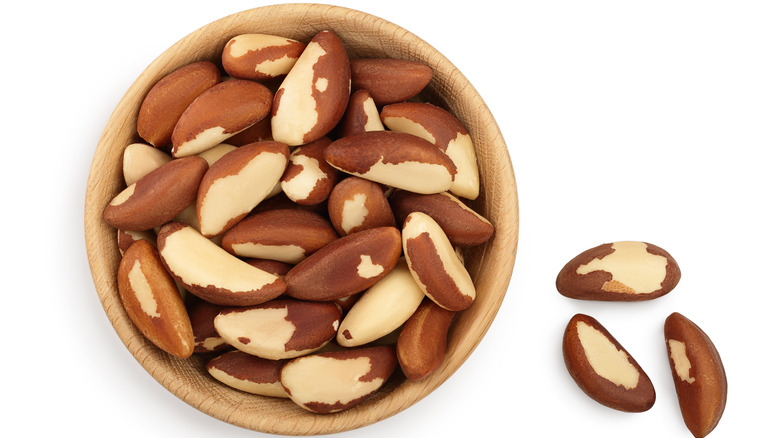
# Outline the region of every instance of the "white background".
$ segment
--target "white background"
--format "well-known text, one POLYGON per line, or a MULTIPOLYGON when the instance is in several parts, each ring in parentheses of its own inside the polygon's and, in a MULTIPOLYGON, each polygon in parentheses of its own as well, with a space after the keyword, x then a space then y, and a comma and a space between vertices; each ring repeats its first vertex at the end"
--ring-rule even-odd
MULTIPOLYGON (((428 41, 458 66, 485 100, 497 120, 510 150, 519 191, 520 235, 516 267, 504 303, 487 335, 468 361, 435 392, 406 411, 377 424, 341 435, 345 437, 488 436, 689 437, 679 412, 664 347, 662 324, 670 312, 682 312, 707 332, 721 353, 730 385, 725 415, 710 437, 772 436, 778 407, 776 302, 779 290, 778 171, 780 128, 780 8, 772 1, 624 1, 454 2, 412 1, 371 2, 331 1, 385 18, 428 41), (645 240, 667 249, 681 265, 682 280, 672 294, 646 303, 602 303, 573 301, 558 295, 553 282, 562 265, 584 249, 616 240, 645 240), (568 375, 559 350, 564 326, 578 311, 597 317, 639 362, 655 384, 658 401, 647 413, 629 414, 606 409, 583 394, 568 375)), ((215 420, 180 401, 152 379, 130 355, 112 329, 97 298, 87 264, 83 233, 83 205, 91 156, 110 113, 138 74, 165 49, 197 28, 226 15, 266 4, 261 1, 143 1, 125 2, 15 2, 3 7, 0 29, 2 49, 2 143, 3 314, 0 318, 5 345, 2 362, 3 428, 19 436, 75 435, 225 437, 265 436, 215 420)))

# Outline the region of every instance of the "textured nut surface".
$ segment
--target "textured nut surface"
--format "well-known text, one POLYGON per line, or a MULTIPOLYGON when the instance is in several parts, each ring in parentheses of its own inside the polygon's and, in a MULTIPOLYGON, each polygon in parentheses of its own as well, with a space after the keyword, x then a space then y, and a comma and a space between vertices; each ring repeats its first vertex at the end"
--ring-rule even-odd
POLYGON ((199 95, 220 82, 221 75, 217 66, 210 62, 202 61, 186 65, 175 70, 164 77, 153 86, 143 100, 139 111, 137 123, 137 131, 141 137, 155 147, 163 147, 171 144, 171 136, 179 119, 186 109, 199 95))
POLYGON ((208 89, 195 99, 181 116, 172 134, 172 156, 179 157, 193 155, 205 151, 258 122, 269 114, 273 95, 269 89, 263 85, 249 80, 235 79, 220 83, 208 89))
POLYGON ((381 186, 374 182, 358 177, 349 177, 342 180, 334 187, 328 200, 328 211, 330 219, 337 233, 341 236, 372 228, 387 226, 395 226, 396 222, 392 210, 381 186))
POLYGON ((225 46, 222 53, 222 66, 229 75, 236 78, 259 80, 268 80, 288 73, 306 47, 304 43, 291 39, 273 35, 261 34, 244 34, 233 37, 225 46))
POLYGON ((206 161, 199 157, 189 157, 173 160, 159 167, 125 189, 110 201, 104 212, 104 220, 110 225, 119 229, 134 231, 148 230, 159 226, 171 220, 195 200, 199 185, 208 167, 206 161))
POLYGON ((346 110, 339 124, 339 132, 341 137, 373 131, 381 131, 386 129, 381 120, 380 114, 373 99, 368 91, 361 89, 353 92, 351 96, 346 110))
POLYGON ((157 242, 161 258, 168 272, 189 291, 203 299, 215 304, 245 306, 259 304, 275 298, 284 292, 285 286, 284 281, 276 276, 252 266, 230 254, 193 228, 177 222, 172 222, 163 226, 159 232, 157 242))
POLYGON ((366 89, 371 95, 375 101, 377 106, 382 106, 390 103, 401 102, 409 99, 423 90, 433 76, 431 68, 421 63, 408 60, 381 58, 361 58, 351 60, 352 85, 354 89, 366 89))
POLYGON ((346 109, 350 94, 350 73, 348 56, 338 36, 330 31, 321 31, 312 38, 298 60, 287 75, 274 96, 271 124, 274 139, 292 146, 296 146, 312 142, 324 136, 335 127, 346 109))
POLYGON ((418 193, 436 193, 446 191, 451 187, 457 169, 451 159, 439 149, 429 142, 411 134, 389 131, 374 131, 342 138, 333 142, 325 151, 325 157, 331 165, 344 172, 390 186, 418 193))
POLYGON ((339 172, 327 163, 324 156, 324 150, 331 142, 326 136, 313 142, 296 148, 290 155, 290 163, 281 178, 280 186, 289 199, 299 204, 306 205, 318 204, 326 200, 339 178, 339 172))
POLYGON ((405 376, 411 380, 421 380, 440 367, 445 358, 449 327, 457 312, 446 310, 427 298, 422 302, 402 328, 397 340, 397 355, 399 364, 405 376))
POLYGON ((587 315, 577 314, 569 322, 565 330, 563 340, 563 355, 566 366, 570 374, 579 387, 589 396, 599 403, 614 409, 627 412, 642 412, 651 408, 656 400, 655 391, 651 381, 635 360, 599 322, 587 315))
POLYGON ((392 270, 378 282, 366 290, 345 316, 339 327, 336 339, 339 345, 347 347, 352 347, 366 344, 390 333, 401 326, 414 312, 420 304, 425 296, 410 273, 405 261, 400 260, 392 270))
POLYGON ((429 216, 420 212, 413 212, 407 216, 403 226, 402 233, 403 249, 407 263, 413 276, 425 295, 442 307, 454 311, 464 310, 470 306, 475 298, 476 292, 470 276, 440 226, 429 216))
POLYGON ((380 115, 382 122, 390 130, 409 133, 428 140, 445 152, 447 156, 451 158, 457 169, 454 180, 450 190, 454 195, 473 200, 479 195, 479 175, 475 151, 471 137, 466 129, 456 117, 442 108, 428 103, 408 102, 402 102, 383 107, 380 115))
POLYGON ((225 306, 222 306, 210 303, 192 294, 187 294, 185 300, 185 304, 193 330, 195 344, 194 349, 194 353, 206 353, 225 350, 232 347, 225 340, 221 338, 214 327, 214 319, 225 306))
POLYGON ((494 227, 489 221, 451 194, 446 192, 431 194, 419 194, 402 190, 396 190, 391 196, 389 201, 396 218, 396 223, 402 224, 411 212, 422 212, 433 218, 446 234, 453 246, 464 247, 479 245, 490 239, 494 232, 494 227))
POLYGON ((281 373, 281 382, 290 397, 297 405, 316 413, 330 413, 342 411, 355 406, 375 393, 387 380, 395 368, 397 362, 394 348, 387 346, 360 348, 316 354, 292 360, 283 367, 281 373))
POLYGON ((388 273, 398 262, 401 252, 401 240, 399 231, 393 227, 381 227, 367 230, 339 238, 316 252, 292 268, 285 277, 287 288, 286 292, 289 296, 300 299, 319 301, 332 301, 365 290, 377 282, 388 273))
POLYGON ((127 186, 131 185, 155 169, 172 160, 172 157, 166 153, 149 145, 141 143, 132 143, 125 148, 123 155, 123 175, 127 186))
POLYGON ((215 327, 220 336, 237 349, 262 358, 277 360, 298 357, 315 351, 323 346, 334 337, 342 316, 340 308, 335 303, 303 301, 281 298, 255 306, 226 308, 214 320, 215 327))
POLYGON ((221 382, 235 389, 254 394, 272 397, 288 398, 288 396, 281 384, 280 379, 281 368, 287 362, 280 360, 272 360, 260 358, 243 352, 239 350, 233 350, 208 361, 206 368, 210 375, 221 382))
POLYGON ((222 239, 222 247, 232 254, 240 256, 273 260, 294 264, 299 262, 339 237, 327 220, 315 213, 309 211, 296 209, 280 209, 265 211, 246 217, 225 233, 222 239))
POLYGON ((558 291, 566 297, 579 299, 613 301, 637 301, 654 299, 670 292, 679 282, 681 275, 678 264, 669 253, 657 246, 645 242, 624 241, 601 245, 583 252, 565 265, 557 277, 556 284, 558 291))
POLYGON ((140 240, 129 247, 120 263, 117 275, 117 281, 120 298, 130 318, 141 333, 155 345, 161 349, 179 358, 187 358, 193 353, 194 347, 193 331, 183 302, 176 285, 164 268, 155 247, 146 240, 140 240))
POLYGON ((226 154, 211 166, 203 177, 197 195, 197 214, 201 232, 204 236, 211 237, 221 234, 245 217, 249 212, 271 193, 286 168, 289 157, 289 148, 282 143, 270 141, 246 145, 226 154))
POLYGON ((727 381, 724 367, 718 351, 707 334, 685 316, 675 312, 667 317, 664 327, 664 332, 669 360, 680 408, 685 424, 692 434, 697 438, 706 436, 716 427, 724 412, 727 395, 727 381))

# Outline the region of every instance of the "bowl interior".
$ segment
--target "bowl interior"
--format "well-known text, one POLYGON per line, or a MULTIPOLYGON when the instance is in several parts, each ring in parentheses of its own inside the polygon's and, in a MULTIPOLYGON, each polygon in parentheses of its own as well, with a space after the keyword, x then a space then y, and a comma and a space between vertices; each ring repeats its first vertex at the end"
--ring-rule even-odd
POLYGON ((469 356, 490 326, 506 293, 515 260, 518 220, 516 185, 508 151, 497 125, 485 103, 467 80, 445 57, 410 32, 377 17, 350 9, 323 5, 295 4, 262 7, 230 15, 209 24, 185 37, 160 55, 134 82, 114 110, 97 146, 90 171, 85 206, 85 236, 89 261, 98 296, 112 325, 133 356, 160 383, 183 401, 216 418, 251 430, 288 435, 326 434, 353 429, 377 422, 411 406, 443 383, 469 356), (481 176, 481 194, 473 207, 492 222, 497 232, 488 243, 467 250, 467 267, 476 286, 477 298, 471 307, 458 315, 451 328, 445 363, 430 376, 418 382, 406 381, 398 372, 376 396, 352 409, 332 415, 316 415, 300 409, 289 400, 260 397, 234 390, 212 379, 205 370, 206 357, 196 355, 186 360, 179 360, 157 349, 136 330, 123 308, 116 288, 116 273, 120 258, 116 243, 116 231, 102 220, 103 208, 124 186, 120 161, 126 145, 140 140, 136 132, 136 119, 141 101, 150 88, 164 75, 181 66, 199 60, 219 62, 222 49, 230 38, 241 33, 267 33, 307 41, 319 31, 330 29, 339 35, 351 57, 387 57, 419 61, 431 67, 435 74, 423 94, 424 99, 448 109, 464 123, 475 144, 481 176))

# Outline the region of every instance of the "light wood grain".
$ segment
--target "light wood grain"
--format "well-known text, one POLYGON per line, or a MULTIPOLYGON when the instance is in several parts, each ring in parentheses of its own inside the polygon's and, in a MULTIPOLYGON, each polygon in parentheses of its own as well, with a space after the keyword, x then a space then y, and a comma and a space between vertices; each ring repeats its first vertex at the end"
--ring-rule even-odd
POLYGON ((517 189, 508 150, 492 114, 473 87, 451 62, 415 35, 385 20, 354 10, 323 5, 295 4, 263 7, 224 17, 188 35, 159 56, 134 82, 112 113, 96 149, 90 171, 85 206, 85 234, 88 256, 97 294, 112 325, 133 356, 152 376, 177 397, 208 415, 244 428, 270 433, 289 435, 327 434, 358 428, 382 420, 411 406, 442 384, 472 353, 490 326, 506 294, 516 255, 518 232, 517 189), (123 309, 116 288, 116 272, 119 261, 115 231, 102 220, 103 208, 122 189, 121 156, 126 145, 140 140, 135 131, 137 113, 143 97, 156 81, 174 69, 197 60, 219 61, 222 48, 231 37, 244 33, 268 33, 306 41, 319 31, 327 29, 334 31, 341 37, 351 57, 388 57, 421 61, 434 69, 434 76, 423 94, 425 99, 450 110, 465 124, 476 145, 482 189, 475 208, 494 224, 496 232, 490 242, 467 251, 468 267, 476 286, 477 298, 471 307, 458 315, 451 329, 447 356, 442 367, 423 381, 407 382, 399 373, 373 398, 350 410, 332 415, 318 415, 302 410, 287 400, 259 397, 233 390, 212 379, 205 371, 205 359, 195 356, 187 360, 179 360, 157 349, 137 331, 123 309))

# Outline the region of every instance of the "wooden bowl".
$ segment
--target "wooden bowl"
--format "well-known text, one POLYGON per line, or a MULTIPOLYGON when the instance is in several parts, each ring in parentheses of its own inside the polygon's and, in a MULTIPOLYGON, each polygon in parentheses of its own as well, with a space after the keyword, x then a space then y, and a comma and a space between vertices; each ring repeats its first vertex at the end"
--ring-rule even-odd
POLYGON ((112 113, 96 149, 90 171, 85 207, 85 236, 91 271, 99 298, 112 325, 133 356, 162 385, 185 402, 213 417, 244 428, 270 433, 289 435, 328 434, 362 427, 389 417, 409 407, 433 391, 458 369, 479 343, 491 324, 504 298, 513 269, 518 237, 517 190, 508 150, 497 125, 485 103, 468 81, 453 64, 432 47, 408 31, 377 17, 350 9, 314 4, 295 4, 262 7, 227 16, 197 30, 173 45, 150 64, 131 86, 112 113), (306 41, 318 31, 329 29, 340 35, 350 57, 386 57, 415 60, 430 66, 435 71, 430 84, 423 93, 424 99, 449 109, 468 129, 476 147, 481 176, 481 194, 473 207, 493 223, 497 231, 490 241, 467 252, 467 266, 476 286, 477 296, 472 306, 458 315, 451 328, 446 360, 431 376, 417 382, 406 381, 399 372, 372 398, 352 409, 331 415, 311 414, 285 399, 266 398, 236 391, 216 381, 205 370, 206 358, 196 355, 186 360, 177 359, 156 348, 137 331, 125 312, 117 293, 116 274, 120 258, 116 241, 116 231, 101 219, 106 204, 124 187, 121 164, 124 147, 140 140, 136 132, 136 120, 141 101, 150 88, 168 72, 199 59, 219 62, 222 48, 231 37, 244 33, 269 33, 306 41))

